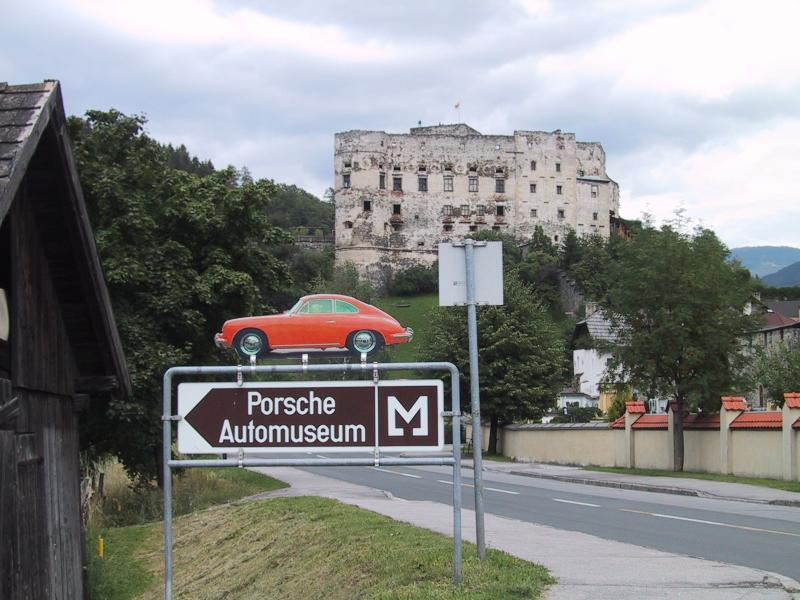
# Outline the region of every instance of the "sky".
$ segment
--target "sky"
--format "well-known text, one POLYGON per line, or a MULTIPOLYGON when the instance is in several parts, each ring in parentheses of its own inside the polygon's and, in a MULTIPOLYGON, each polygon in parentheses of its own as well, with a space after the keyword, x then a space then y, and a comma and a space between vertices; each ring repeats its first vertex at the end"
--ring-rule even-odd
POLYGON ((417 125, 463 121, 485 134, 511 134, 515 130, 560 130, 574 132, 579 141, 601 141, 607 155, 607 172, 620 186, 621 216, 634 220, 648 213, 657 224, 681 208, 694 223, 713 229, 731 247, 754 245, 800 245, 800 0, 396 0, 388 3, 375 0, 7 0, 14 8, 3 12, 4 32, 0 39, 0 80, 14 84, 60 79, 68 115, 112 108, 148 117, 147 132, 160 141, 186 145, 192 153, 221 166, 247 167, 254 176, 295 184, 319 196, 333 183, 333 133, 353 129, 375 129, 402 133, 417 125))

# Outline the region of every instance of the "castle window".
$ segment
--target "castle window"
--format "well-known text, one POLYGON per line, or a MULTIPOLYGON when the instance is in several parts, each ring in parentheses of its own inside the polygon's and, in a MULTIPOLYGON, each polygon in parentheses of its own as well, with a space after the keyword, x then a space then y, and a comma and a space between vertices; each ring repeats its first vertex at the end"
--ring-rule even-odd
POLYGON ((480 217, 484 216, 485 214, 485 206, 483 205, 477 205, 476 208, 476 215, 480 217))
POLYGON ((344 164, 344 169, 350 169, 351 167, 351 162, 349 161, 345 161, 344 164))
POLYGON ((536 161, 534 160, 533 159, 530 163, 530 169, 531 171, 535 171, 536 169, 536 161))
POLYGON ((393 177, 393 191, 402 191, 402 176, 398 177, 397 176, 393 177))
POLYGON ((469 217, 470 215, 470 209, 469 205, 461 205, 460 212, 461 216, 464 217, 469 217))
POLYGON ((418 241, 417 244, 418 247, 420 247, 424 246, 424 241, 418 241))
POLYGON ((593 212, 593 220, 596 221, 598 220, 598 212, 593 212))
POLYGON ((343 175, 343 187, 346 188, 350 188, 351 186, 351 177, 349 173, 343 175))
POLYGON ((469 170, 470 175, 477 175, 477 170, 476 166, 471 166, 470 165, 469 170))
POLYGON ((451 175, 445 175, 443 179, 443 188, 445 192, 452 192, 453 190, 453 176, 451 175))
POLYGON ((496 208, 496 216, 501 217, 505 216, 505 207, 502 205, 497 205, 496 208))
POLYGON ((555 164, 555 171, 557 172, 561 172, 561 164, 562 163, 558 162, 556 163, 555 164))
POLYGON ((532 218, 533 216, 534 218, 538 217, 538 210, 536 209, 531 209, 530 213, 532 218))
POLYGON ((495 181, 496 187, 496 193, 504 193, 505 191, 505 179, 501 178, 497 178, 495 181))
POLYGON ((598 186, 596 185, 592 185, 591 188, 591 197, 593 198, 597 198, 598 196, 598 186))
POLYGON ((561 219, 565 218, 565 210, 563 209, 558 209, 558 218, 561 219))
POLYGON ((442 208, 442 212, 443 216, 452 216, 453 212, 453 208, 452 205, 444 205, 442 208))
POLYGON ((445 224, 443 228, 445 232, 450 232, 453 230, 453 226, 450 224, 445 224))
POLYGON ((401 223, 392 223, 392 228, 394 232, 400 231, 401 227, 402 227, 401 223))
POLYGON ((478 228, 477 225, 470 225, 469 227, 469 231, 473 232, 477 231, 478 228))
POLYGON ((379 172, 379 189, 386 189, 386 177, 385 173, 381 172, 380 174, 379 172))
POLYGON ((556 188, 556 194, 558 195, 562 195, 563 187, 562 185, 557 185, 556 188))
POLYGON ((530 193, 536 193, 536 185, 535 183, 531 183, 529 186, 530 190, 530 193))
POLYGON ((363 203, 363 211, 367 212, 371 211, 371 201, 369 200, 364 200, 363 203))
POLYGON ((393 204, 393 214, 396 215, 400 215, 401 213, 401 204, 393 204))
POLYGON ((426 165, 419 165, 418 167, 418 171, 421 173, 426 173, 427 171, 426 165))
POLYGON ((580 177, 583 177, 585 174, 584 170, 578 170, 577 174, 579 178, 580 177))
POLYGON ((354 224, 350 221, 345 221, 344 224, 345 228, 348 229, 352 229, 353 225, 354 224))
POLYGON ((402 169, 401 168, 400 165, 394 165, 393 167, 393 171, 398 172, 402 169))
POLYGON ((427 192, 428 190, 428 184, 427 177, 423 176, 419 176, 421 177, 418 177, 418 191, 423 192, 427 192))
POLYGON ((494 225, 493 227, 492 225, 492 230, 496 231, 500 231, 500 226, 498 225, 494 225))
POLYGON ((469 177, 469 181, 468 188, 469 192, 478 192, 478 177, 476 176, 471 176, 469 177))
POLYGON ((554 242, 558 242, 559 241, 559 237, 558 235, 554 235, 554 242))

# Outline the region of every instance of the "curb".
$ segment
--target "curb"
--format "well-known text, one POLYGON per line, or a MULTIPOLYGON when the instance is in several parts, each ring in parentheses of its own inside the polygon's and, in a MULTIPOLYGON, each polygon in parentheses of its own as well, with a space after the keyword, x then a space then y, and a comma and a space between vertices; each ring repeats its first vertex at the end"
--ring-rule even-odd
MULTIPOLYGON (((665 486, 609 480, 602 480, 561 475, 553 475, 528 471, 489 469, 484 466, 484 470, 527 477, 612 488, 687 496, 733 501, 746 503, 795 507, 800 507, 800 500, 787 500, 779 499, 773 500, 746 498, 731 496, 724 496, 687 488, 680 488, 665 486)), ((473 469, 472 465, 464 465, 464 468, 473 469)))

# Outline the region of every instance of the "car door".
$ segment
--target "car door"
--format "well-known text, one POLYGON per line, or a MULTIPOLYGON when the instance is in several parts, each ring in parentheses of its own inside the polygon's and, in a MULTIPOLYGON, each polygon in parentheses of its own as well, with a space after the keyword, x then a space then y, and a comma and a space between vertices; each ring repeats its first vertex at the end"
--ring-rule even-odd
POLYGON ((339 344, 343 346, 346 342, 348 335, 352 332, 357 330, 366 328, 363 322, 363 316, 358 308, 353 304, 344 300, 336 299, 335 302, 336 328, 337 337, 339 344))
POLYGON ((314 298, 308 300, 296 315, 296 318, 292 320, 292 339, 285 345, 297 347, 322 347, 337 345, 336 334, 336 318, 333 299, 329 298, 314 298))

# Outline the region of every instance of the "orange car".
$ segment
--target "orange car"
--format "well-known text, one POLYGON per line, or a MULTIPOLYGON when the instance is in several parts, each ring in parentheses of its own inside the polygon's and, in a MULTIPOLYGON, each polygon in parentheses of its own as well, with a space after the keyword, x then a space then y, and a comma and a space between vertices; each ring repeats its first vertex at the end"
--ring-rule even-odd
POLYGON ((272 350, 287 350, 345 348, 356 354, 364 353, 372 354, 383 346, 408 342, 414 337, 411 328, 403 328, 396 319, 375 307, 348 296, 329 294, 304 296, 289 311, 276 315, 239 318, 227 321, 223 325, 222 332, 215 335, 215 344, 221 348, 231 347, 242 357, 263 357, 272 350))

